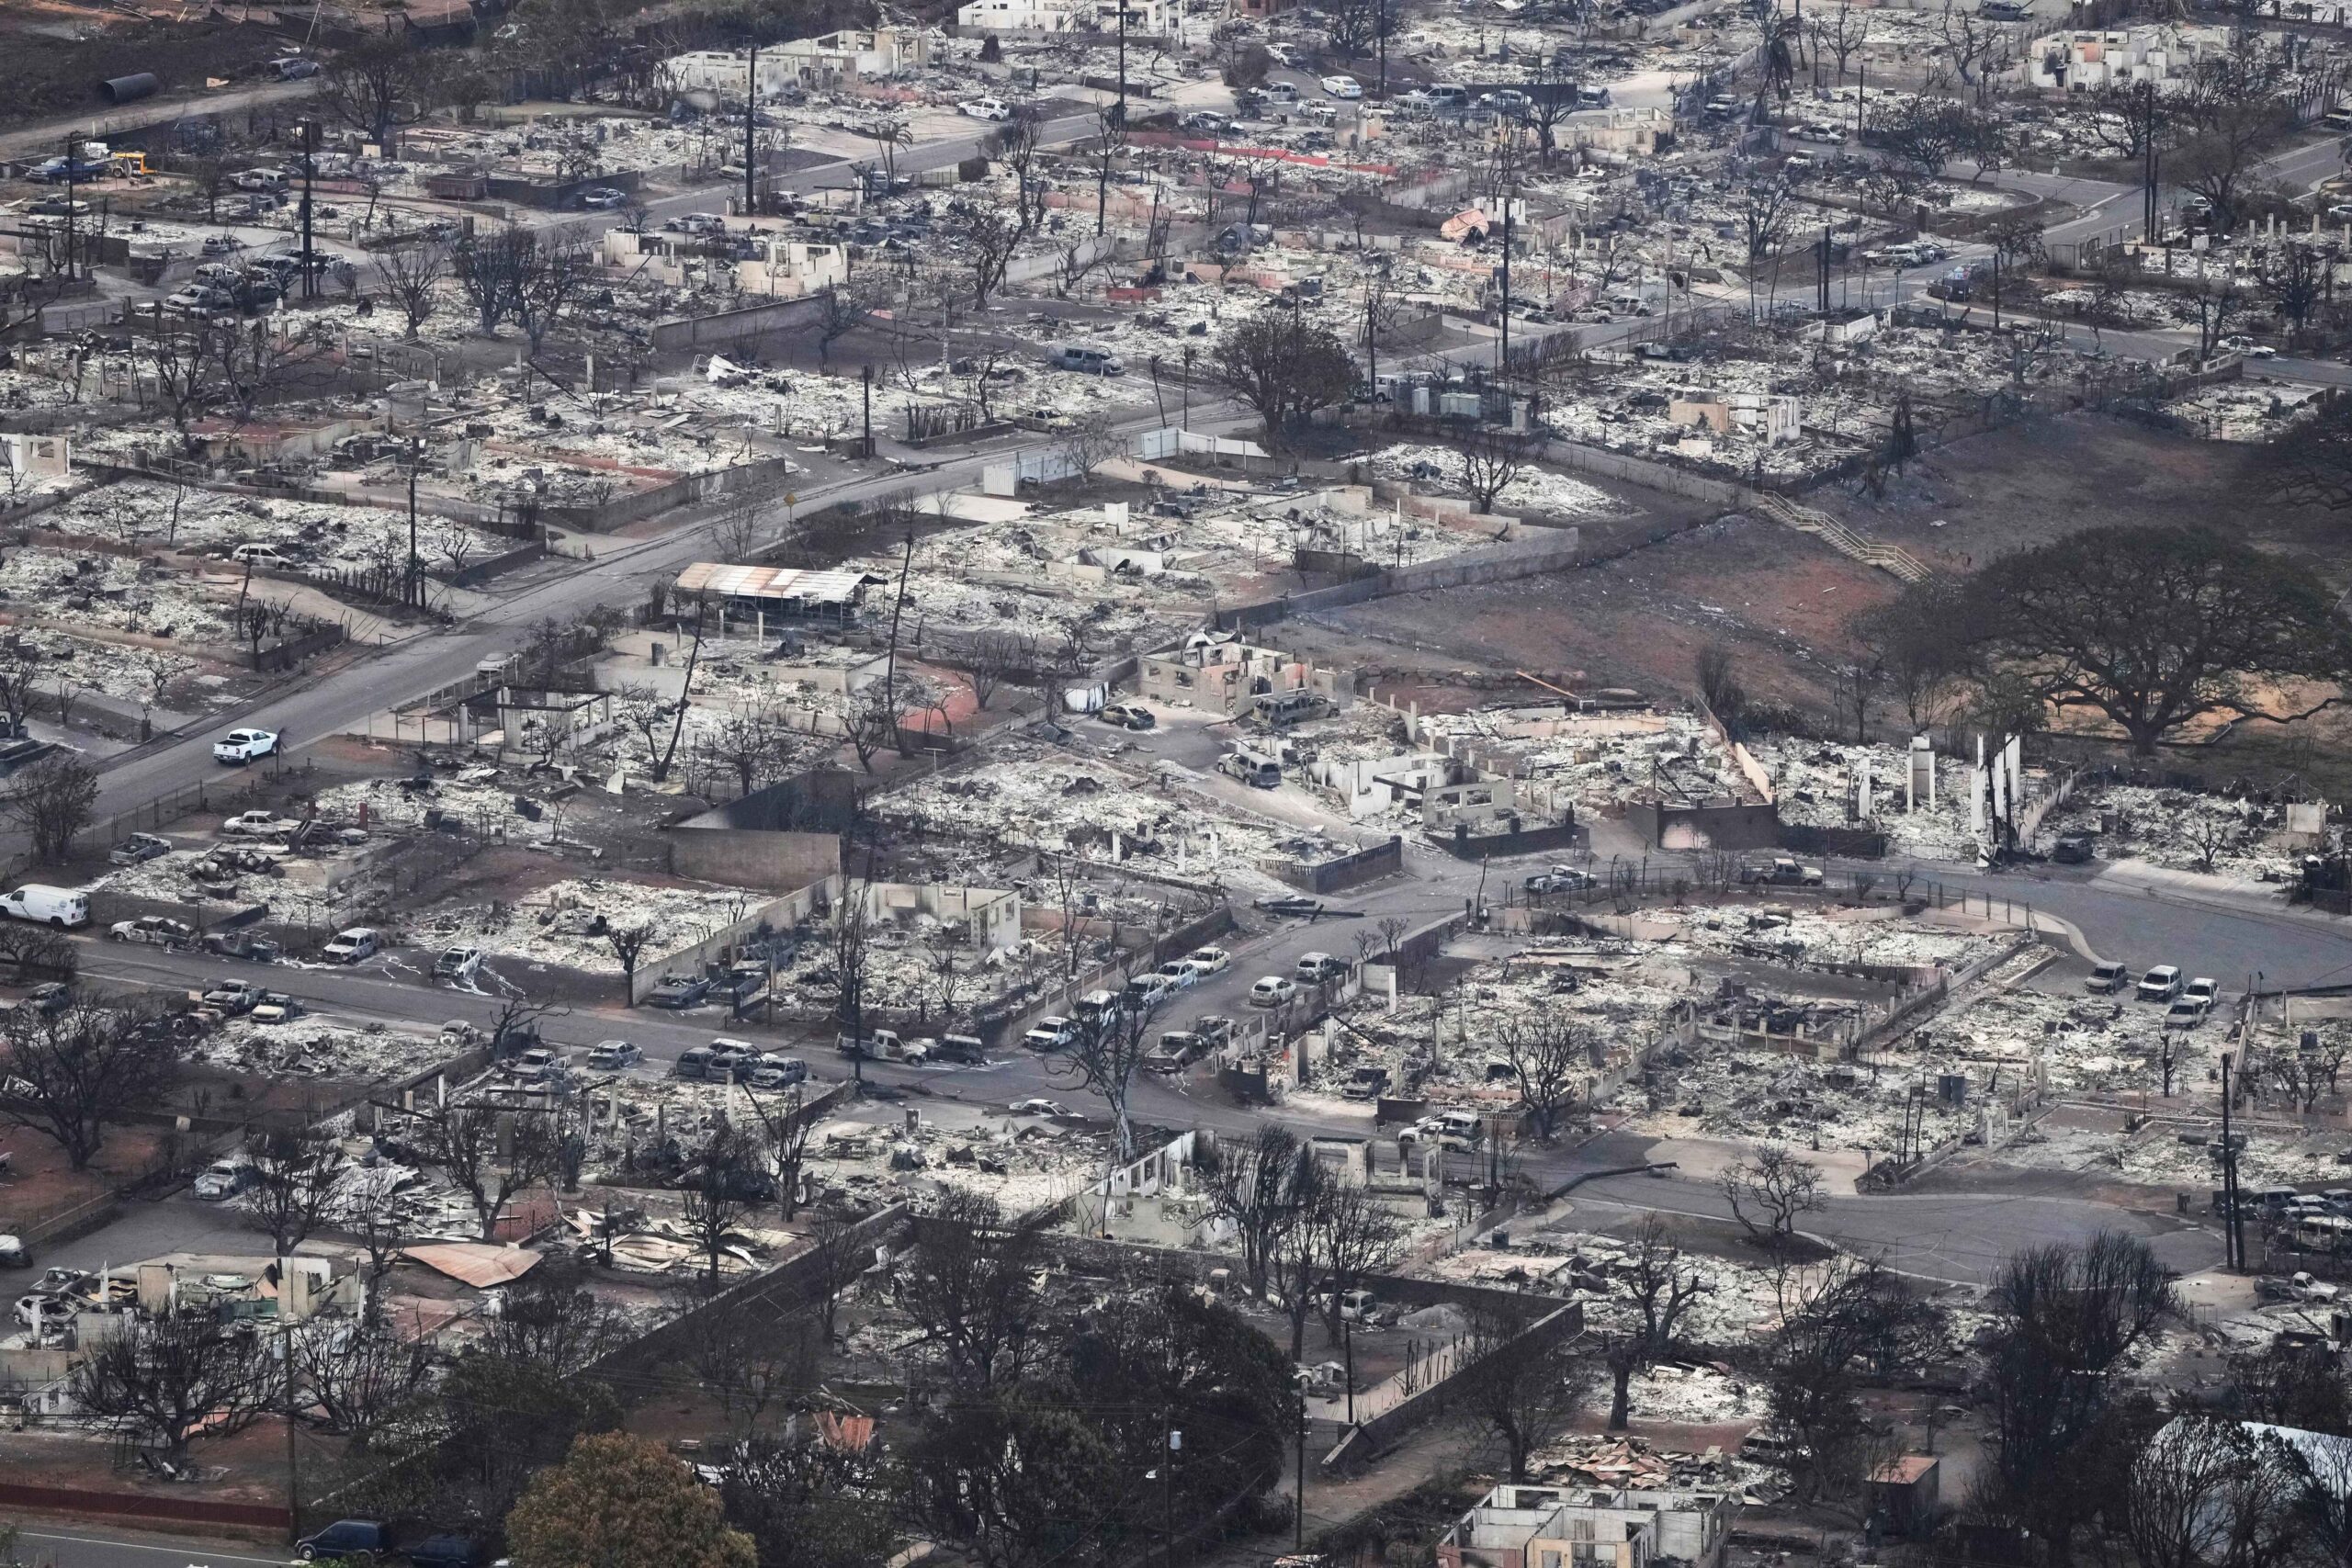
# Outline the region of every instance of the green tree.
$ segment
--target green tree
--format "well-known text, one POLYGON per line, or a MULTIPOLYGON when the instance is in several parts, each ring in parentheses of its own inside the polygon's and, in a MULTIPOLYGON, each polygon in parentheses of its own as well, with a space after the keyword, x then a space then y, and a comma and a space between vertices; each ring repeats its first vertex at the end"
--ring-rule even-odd
POLYGON ((1036 1568, 1048 1562, 1092 1558, 1087 1548, 1110 1534, 1124 1488, 1139 1483, 1136 1475, 1122 1473, 1114 1450, 1094 1427, 1071 1411, 1030 1404, 1017 1397, 990 1396, 951 1407, 930 1421, 907 1448, 908 1512, 919 1529, 960 1550, 982 1568, 1036 1568))
POLYGON ((1971 637, 1985 666, 2057 711, 2089 709, 2124 731, 2136 753, 2148 756, 2173 731, 2209 716, 2233 715, 2284 724, 2305 718, 2339 700, 2332 695, 2301 710, 2267 698, 2257 682, 2335 679, 2352 667, 2352 627, 2310 570, 2204 529, 2166 525, 2100 527, 1996 560, 1964 584, 1954 637, 1971 637))
POLYGON ((701 1484, 687 1468, 653 1442, 623 1432, 580 1437, 562 1463, 538 1472, 507 1518, 507 1536, 517 1568, 755 1568, 752 1538, 727 1527, 717 1494, 701 1484))
POLYGON ((1270 310, 1227 332, 1213 351, 1207 367, 1213 378, 1261 417, 1269 444, 1280 445, 1283 430, 1347 398, 1356 385, 1357 369, 1346 344, 1329 329, 1306 323, 1295 310, 1270 310))
POLYGON ((821 1442, 790 1442, 761 1433, 740 1445, 720 1485, 727 1518, 753 1540, 760 1568, 866 1568, 890 1559, 900 1537, 893 1517, 889 1481, 867 1452, 853 1452, 821 1442))

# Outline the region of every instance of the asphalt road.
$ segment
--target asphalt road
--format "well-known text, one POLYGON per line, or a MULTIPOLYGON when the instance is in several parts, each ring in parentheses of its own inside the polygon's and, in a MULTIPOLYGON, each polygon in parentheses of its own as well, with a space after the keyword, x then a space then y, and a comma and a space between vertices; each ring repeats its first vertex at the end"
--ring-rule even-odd
POLYGON ((17 1539, 20 1560, 56 1568, 221 1568, 286 1564, 291 1560, 288 1551, 268 1555, 267 1549, 249 1544, 116 1531, 85 1524, 27 1523, 20 1526, 17 1539))

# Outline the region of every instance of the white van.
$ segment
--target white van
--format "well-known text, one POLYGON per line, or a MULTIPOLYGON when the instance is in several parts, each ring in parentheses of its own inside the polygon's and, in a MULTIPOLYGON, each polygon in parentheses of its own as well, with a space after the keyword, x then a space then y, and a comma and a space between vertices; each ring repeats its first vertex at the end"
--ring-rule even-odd
POLYGON ((11 917, 65 929, 84 927, 89 923, 88 894, 83 891, 41 885, 27 884, 0 897, 0 910, 11 917))
POLYGON ((339 932, 326 943, 322 950, 322 956, 331 962, 356 964, 375 955, 380 949, 380 935, 373 928, 349 928, 339 932))

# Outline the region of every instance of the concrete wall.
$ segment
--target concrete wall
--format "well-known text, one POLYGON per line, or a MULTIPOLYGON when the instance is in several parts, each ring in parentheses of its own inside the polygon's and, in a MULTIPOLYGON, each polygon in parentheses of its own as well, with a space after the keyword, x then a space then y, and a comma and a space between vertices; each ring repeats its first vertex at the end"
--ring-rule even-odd
POLYGON ((1216 612, 1220 630, 1274 624, 1294 613, 1321 611, 1404 593, 1521 579, 1565 569, 1579 559, 1579 536, 1577 528, 1546 529, 1533 537, 1400 569, 1385 569, 1375 576, 1216 612))
POLYGON ((651 330, 651 344, 656 351, 693 350, 762 337, 770 333, 808 330, 824 311, 826 295, 820 294, 788 299, 770 300, 758 305, 703 316, 674 318, 655 323, 651 330))
POLYGON ((1745 487, 1734 481, 1707 477, 1657 461, 1571 442, 1553 440, 1542 446, 1543 458, 1574 471, 1598 474, 1680 496, 1728 507, 1740 505, 1747 493, 1745 487))
POLYGON ((629 981, 629 999, 633 1006, 649 997, 665 972, 699 973, 706 964, 722 958, 736 946, 763 929, 780 930, 794 926, 809 918, 821 899, 830 899, 831 885, 820 882, 768 903, 744 918, 689 945, 645 959, 629 981))
POLYGON ((1517 832, 1480 835, 1431 832, 1427 836, 1432 844, 1461 859, 1476 862, 1489 856, 1506 856, 1529 853, 1570 852, 1582 848, 1588 837, 1588 829, 1572 822, 1525 829, 1517 832))
POLYGON ((1310 866, 1268 863, 1267 868, 1286 883, 1306 892, 1319 895, 1349 888, 1400 873, 1403 868, 1402 838, 1393 836, 1389 840, 1342 858, 1310 866))
POLYGON ((841 872, 841 840, 838 834, 702 826, 681 824, 666 837, 669 871, 675 875, 787 893, 824 880, 841 872))
POLYGON ((1668 807, 1648 802, 1635 802, 1626 807, 1626 820, 1653 847, 1670 849, 1758 850, 1778 847, 1781 832, 1776 806, 1735 804, 1693 807, 1668 807))

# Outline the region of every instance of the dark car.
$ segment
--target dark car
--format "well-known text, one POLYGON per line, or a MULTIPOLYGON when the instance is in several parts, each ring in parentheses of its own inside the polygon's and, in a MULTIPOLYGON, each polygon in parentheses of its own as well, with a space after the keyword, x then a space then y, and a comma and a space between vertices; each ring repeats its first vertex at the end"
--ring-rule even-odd
POLYGON ((480 1560, 479 1550, 469 1538, 454 1535, 438 1535, 427 1538, 406 1549, 403 1553, 414 1568, 474 1568, 480 1560))
POLYGON ((297 1542, 296 1556, 303 1561, 331 1560, 365 1553, 381 1553, 389 1545, 387 1527, 377 1521, 348 1519, 334 1522, 320 1531, 297 1542))
POLYGON ((2058 839, 2053 846, 2052 859, 2061 863, 2086 863, 2094 859, 2092 845, 2088 839, 2081 835, 2065 835, 2058 839))

